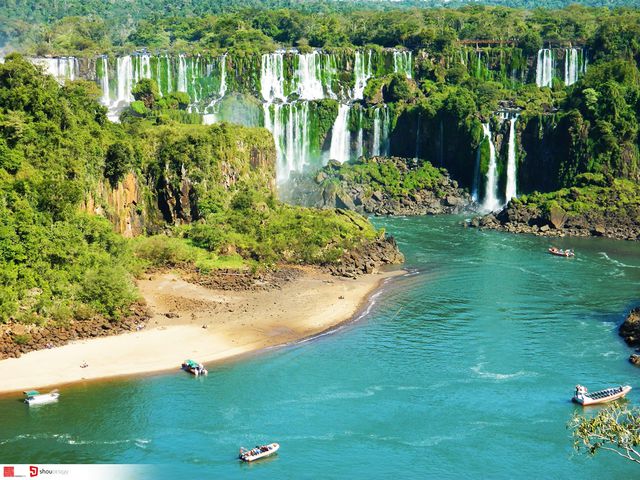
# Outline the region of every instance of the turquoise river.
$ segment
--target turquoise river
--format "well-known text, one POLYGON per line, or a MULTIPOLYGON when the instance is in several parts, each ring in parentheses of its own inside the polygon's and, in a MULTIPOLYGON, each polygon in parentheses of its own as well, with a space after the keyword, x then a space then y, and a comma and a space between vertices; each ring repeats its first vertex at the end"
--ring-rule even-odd
POLYGON ((569 402, 576 382, 595 388, 628 383, 636 387, 627 398, 631 404, 640 404, 640 371, 626 361, 631 351, 616 334, 626 311, 640 300, 640 244, 598 239, 557 239, 554 244, 577 251, 575 260, 548 256, 549 239, 461 228, 462 217, 375 219, 376 223, 395 234, 406 257, 409 274, 387 283, 358 320, 316 339, 210 368, 209 376, 199 380, 180 372, 64 387, 59 403, 30 409, 13 396, 0 398, 0 456, 4 463, 135 463, 156 465, 150 478, 439 478, 639 478, 640 467, 605 451, 592 458, 574 453, 566 424, 574 412, 583 410, 569 402), (281 443, 279 455, 255 464, 243 465, 236 458, 238 447, 274 441, 281 443))

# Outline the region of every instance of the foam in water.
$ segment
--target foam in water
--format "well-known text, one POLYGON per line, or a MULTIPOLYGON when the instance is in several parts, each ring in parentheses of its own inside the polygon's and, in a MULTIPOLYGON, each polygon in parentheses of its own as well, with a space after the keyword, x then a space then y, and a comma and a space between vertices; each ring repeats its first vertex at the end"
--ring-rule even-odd
POLYGON ((482 205, 483 209, 490 211, 496 211, 500 206, 497 193, 498 185, 498 177, 495 147, 492 138, 492 133, 488 122, 482 124, 484 136, 488 140, 490 156, 488 169, 486 179, 485 198, 482 205))
POLYGON ((507 202, 517 196, 517 180, 516 153, 515 130, 515 126, 518 116, 517 114, 511 116, 510 121, 508 144, 507 180, 505 194, 505 198, 507 202))
POLYGON ((536 84, 540 87, 551 87, 555 69, 555 61, 552 49, 540 49, 538 52, 536 70, 536 84))

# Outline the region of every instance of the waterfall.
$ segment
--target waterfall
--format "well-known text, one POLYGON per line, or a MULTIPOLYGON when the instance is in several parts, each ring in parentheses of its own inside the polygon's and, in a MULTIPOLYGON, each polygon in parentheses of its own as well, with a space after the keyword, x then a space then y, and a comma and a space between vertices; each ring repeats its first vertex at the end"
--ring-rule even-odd
POLYGON ((260 78, 261 92, 263 99, 268 102, 272 102, 275 100, 286 101, 284 89, 284 61, 283 54, 279 52, 271 54, 263 54, 261 60, 261 74, 260 78))
POLYGON ((79 69, 77 58, 73 57, 58 57, 54 58, 44 57, 36 57, 29 59, 34 65, 38 65, 43 67, 45 73, 53 76, 56 81, 61 84, 68 80, 74 80, 77 78, 79 69))
POLYGON ((536 84, 540 87, 551 87, 555 69, 555 61, 552 49, 540 49, 537 56, 536 75, 536 84))
POLYGON ((316 52, 308 54, 298 54, 298 67, 295 80, 298 86, 298 92, 302 100, 316 100, 324 98, 324 91, 322 83, 321 60, 321 56, 316 52))
POLYGON ((118 57, 116 61, 116 75, 117 95, 115 103, 117 107, 123 104, 127 104, 134 100, 132 94, 131 95, 133 74, 131 56, 118 57))
POLYGON ((479 147, 477 151, 476 157, 476 161, 474 169, 474 177, 472 189, 472 199, 474 202, 478 202, 479 198, 480 173, 481 148, 479 147))
POLYGON ((508 142, 507 180, 505 194, 505 198, 508 203, 512 198, 517 197, 517 174, 516 157, 515 126, 518 116, 517 114, 511 116, 510 121, 510 126, 508 142))
POLYGON ((389 111, 388 107, 385 105, 382 107, 377 107, 374 109, 373 128, 373 137, 371 151, 372 156, 389 156, 389 144, 388 139, 390 122, 389 111))
POLYGON ((363 121, 363 110, 361 107, 358 111, 358 130, 357 134, 356 147, 355 158, 359 158, 363 155, 364 151, 364 147, 363 142, 364 134, 362 125, 363 121))
POLYGON ((108 61, 108 57, 104 56, 100 57, 101 69, 101 74, 98 79, 99 80, 102 92, 101 103, 105 106, 109 106, 111 102, 110 94, 109 73, 108 61))
POLYGON ((302 171, 303 167, 309 163, 310 140, 308 127, 309 123, 309 102, 298 102, 290 104, 263 104, 265 123, 265 127, 272 132, 275 141, 277 157, 277 182, 287 181, 292 171, 302 171))
MULTIPOLYGON (((213 98, 204 110, 203 119, 203 124, 210 125, 218 121, 217 115, 218 113, 219 104, 226 94, 227 89, 226 74, 226 67, 227 55, 225 54, 219 58, 219 62, 220 66, 219 71, 220 81, 217 96, 213 98)), ((213 72, 213 66, 211 63, 207 65, 207 76, 211 76, 213 72)))
POLYGON ((177 86, 177 91, 182 92, 187 92, 187 63, 184 54, 179 54, 177 86))
POLYGON ((564 73, 564 81, 567 86, 574 84, 578 80, 580 76, 586 72, 587 61, 584 49, 580 50, 576 48, 565 48, 564 73))
POLYGON ((355 83, 352 95, 352 99, 362 99, 367 82, 372 76, 372 51, 369 49, 367 56, 357 50, 355 54, 354 69, 355 83))
POLYGON ((495 147, 493 143, 491 130, 488 122, 482 124, 484 135, 489 143, 489 150, 490 154, 489 163, 486 179, 485 198, 482 205, 485 210, 490 211, 496 211, 500 206, 497 193, 498 185, 498 175, 497 168, 495 147))
POLYGON ((412 78, 412 51, 393 51, 394 73, 404 73, 408 79, 412 78))
POLYGON ((343 163, 349 160, 350 148, 350 133, 348 129, 348 124, 349 114, 351 106, 348 104, 341 103, 339 107, 338 116, 337 116, 332 128, 332 135, 329 155, 329 159, 333 159, 343 163))

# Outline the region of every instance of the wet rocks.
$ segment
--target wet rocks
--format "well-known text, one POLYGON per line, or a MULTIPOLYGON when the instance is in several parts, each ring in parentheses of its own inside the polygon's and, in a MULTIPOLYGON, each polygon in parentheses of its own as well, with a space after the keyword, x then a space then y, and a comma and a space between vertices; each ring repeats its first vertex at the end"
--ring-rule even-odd
POLYGON ((619 335, 622 336, 626 343, 630 346, 636 347, 640 346, 640 307, 636 307, 630 311, 625 320, 619 328, 619 335))
POLYGON ((400 264, 404 262, 404 257, 399 250, 395 239, 391 235, 368 243, 350 252, 346 252, 338 262, 327 267, 328 271, 334 275, 339 276, 354 278, 362 274, 374 273, 378 270, 380 266, 387 264, 400 264))

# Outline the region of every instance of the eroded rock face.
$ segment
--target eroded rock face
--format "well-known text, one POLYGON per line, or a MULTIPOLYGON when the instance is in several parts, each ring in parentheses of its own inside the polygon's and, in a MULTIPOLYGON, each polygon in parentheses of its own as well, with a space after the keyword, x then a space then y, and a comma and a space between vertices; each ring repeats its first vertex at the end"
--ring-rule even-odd
MULTIPOLYGON (((285 200, 291 203, 320 208, 341 208, 355 211, 362 214, 383 215, 420 215, 453 214, 463 211, 473 202, 470 195, 459 187, 456 181, 444 174, 440 180, 432 189, 417 189, 403 195, 395 195, 373 184, 364 185, 356 182, 345 180, 343 176, 334 172, 328 171, 321 171, 312 179, 305 177, 295 178, 283 196, 285 200)), ((394 157, 374 157, 367 162, 394 164, 403 175, 421 166, 412 159, 394 157)), ((331 161, 327 168, 332 166, 331 161)))
POLYGON ((624 339, 626 343, 630 346, 636 347, 640 346, 640 306, 632 309, 619 329, 619 333, 624 339))
POLYGON ((361 274, 376 273, 381 265, 392 264, 402 264, 404 261, 404 255, 399 251, 395 238, 391 236, 387 236, 362 246, 354 251, 348 252, 340 259, 339 263, 329 266, 328 270, 334 275, 354 278, 361 274))

